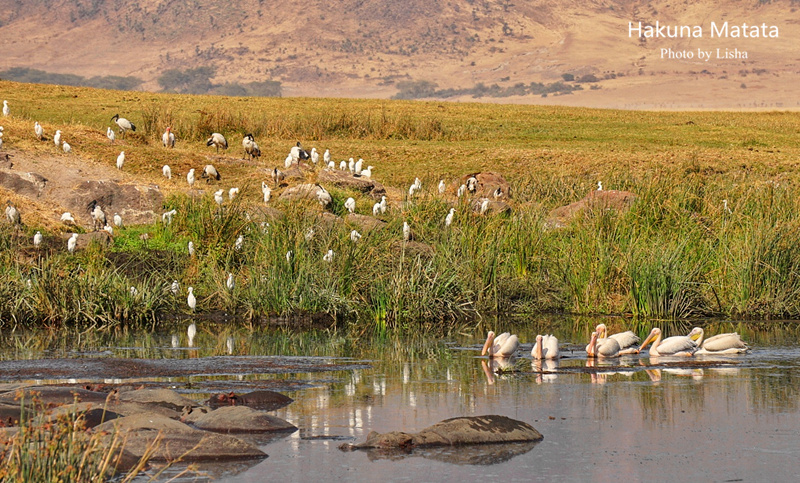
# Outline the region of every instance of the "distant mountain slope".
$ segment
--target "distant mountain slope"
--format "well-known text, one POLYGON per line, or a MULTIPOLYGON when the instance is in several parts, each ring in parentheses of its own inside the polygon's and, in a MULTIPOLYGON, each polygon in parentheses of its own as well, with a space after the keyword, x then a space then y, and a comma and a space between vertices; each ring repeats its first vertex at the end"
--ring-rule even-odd
POLYGON ((798 5, 792 1, 731 0, 695 2, 611 0, 605 1, 550 0, 523 1, 501 0, 442 1, 420 0, 354 0, 301 2, 294 0, 135 0, 123 2, 107 0, 0 0, 0 68, 25 67, 86 76, 105 75, 135 76, 144 80, 145 89, 158 89, 156 78, 166 69, 211 66, 217 70, 216 82, 248 82, 272 79, 283 83, 285 95, 388 97, 397 93, 397 81, 428 80, 443 88, 467 88, 479 83, 511 86, 520 83, 560 81, 562 74, 594 75, 601 81, 595 88, 556 98, 510 97, 505 102, 543 102, 632 107, 658 104, 653 100, 654 88, 663 107, 689 100, 694 104, 718 100, 729 108, 754 99, 752 88, 760 89, 766 103, 796 101, 789 79, 798 71, 800 36, 798 5), (707 25, 725 22, 779 25, 780 39, 640 39, 628 36, 628 24, 707 25), (692 51, 734 48, 748 52, 748 59, 715 59, 708 61, 662 58, 661 48, 692 51), (749 83, 737 77, 742 71, 762 73, 749 83))

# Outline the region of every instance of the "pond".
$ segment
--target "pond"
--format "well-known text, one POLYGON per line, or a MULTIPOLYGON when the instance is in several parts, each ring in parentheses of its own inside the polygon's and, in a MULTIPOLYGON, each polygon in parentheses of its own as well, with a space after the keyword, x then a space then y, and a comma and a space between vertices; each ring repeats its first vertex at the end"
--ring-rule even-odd
MULTIPOLYGON (((514 363, 496 372, 489 361, 479 355, 484 329, 447 336, 367 337, 339 332, 295 334, 227 326, 201 326, 193 347, 186 347, 185 326, 162 332, 87 333, 64 336, 54 332, 4 334, 0 371, 0 383, 133 383, 171 387, 193 399, 204 400, 213 392, 270 389, 285 393, 296 401, 274 414, 295 424, 300 431, 275 438, 262 438, 259 445, 270 456, 261 461, 200 465, 201 480, 240 482, 293 480, 404 481, 461 481, 492 478, 508 481, 671 481, 697 479, 704 481, 800 481, 800 469, 795 460, 800 443, 800 328, 793 322, 774 322, 751 325, 729 323, 705 324, 706 334, 738 330, 752 347, 751 353, 738 356, 651 360, 645 355, 587 364, 583 349, 596 319, 531 321, 515 327, 524 345, 514 363), (369 431, 416 431, 452 416, 499 414, 530 423, 545 436, 540 444, 487 446, 389 455, 363 451, 343 452, 337 448, 344 442, 362 442, 369 431), (157 375, 88 374, 82 360, 144 358, 163 362, 157 375), (565 357, 559 363, 538 365, 530 359, 531 343, 538 331, 557 334, 565 357), (259 371, 259 363, 270 361, 270 371, 259 371)), ((674 323, 664 332, 685 334, 691 326, 674 323)), ((164 475, 164 481, 181 470, 175 467, 164 475)), ((602 320, 613 327, 625 322, 602 320)), ((177 481, 197 481, 194 475, 177 481)))

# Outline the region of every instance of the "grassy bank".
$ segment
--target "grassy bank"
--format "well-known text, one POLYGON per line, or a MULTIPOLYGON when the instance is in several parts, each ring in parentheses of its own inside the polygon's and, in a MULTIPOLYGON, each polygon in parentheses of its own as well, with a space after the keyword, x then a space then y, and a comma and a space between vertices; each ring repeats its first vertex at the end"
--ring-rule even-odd
MULTIPOLYGON (((323 312, 379 329, 446 324, 460 318, 500 312, 529 313, 628 314, 641 317, 680 318, 719 316, 763 319, 800 317, 800 263, 797 172, 799 115, 784 113, 655 113, 524 106, 470 105, 367 100, 249 99, 128 93, 0 82, 0 97, 9 98, 14 116, 5 120, 7 145, 28 152, 51 152, 53 143, 39 143, 32 135, 33 119, 45 123, 47 128, 81 133, 72 148, 88 162, 112 164, 120 146, 109 146, 103 134, 112 114, 119 112, 141 126, 126 142, 126 153, 136 160, 126 171, 160 184, 160 165, 169 162, 175 172, 204 164, 205 139, 211 131, 225 132, 234 151, 244 132, 254 132, 264 153, 258 167, 237 161, 236 150, 214 163, 226 174, 220 187, 242 186, 242 196, 218 208, 209 191, 188 193, 187 185, 169 184, 164 210, 175 208, 179 214, 171 225, 154 224, 117 230, 111 247, 95 247, 69 255, 64 242, 50 234, 47 253, 34 249, 30 238, 38 227, 35 221, 20 231, 5 225, 0 238, 0 313, 5 324, 36 321, 48 324, 152 324, 164 313, 188 313, 186 287, 194 287, 200 312, 223 311, 253 321, 272 315, 323 312), (286 216, 277 220, 262 212, 260 185, 268 169, 280 165, 296 138, 322 151, 329 147, 336 161, 357 156, 376 166, 374 178, 388 186, 393 208, 380 217, 388 225, 353 243, 349 237, 352 226, 321 221, 319 204, 269 202, 286 216), (452 194, 462 174, 479 171, 501 172, 512 183, 511 216, 477 216, 452 194), (639 198, 628 212, 591 210, 561 230, 544 229, 548 211, 584 197, 600 179, 606 188, 633 191, 639 198), (432 249, 420 254, 402 244, 402 222, 410 223, 417 239, 432 249), (179 134, 179 148, 169 152, 157 145, 166 124, 179 134), (417 175, 427 192, 406 204, 404 192, 417 175), (440 178, 451 186, 444 198, 433 192, 440 178), (452 204, 456 209, 454 225, 445 229, 444 218, 452 204), (237 286, 228 291, 224 279, 233 272, 237 286), (194 258, 186 253, 188 240, 198 247, 194 258), (181 283, 178 296, 168 289, 174 279, 181 283), (336 253, 332 262, 322 260, 328 249, 336 253), (241 249, 233 248, 239 235, 245 238, 241 249)), ((355 196, 359 213, 370 214, 373 200, 330 188, 338 216, 347 197, 355 196)))

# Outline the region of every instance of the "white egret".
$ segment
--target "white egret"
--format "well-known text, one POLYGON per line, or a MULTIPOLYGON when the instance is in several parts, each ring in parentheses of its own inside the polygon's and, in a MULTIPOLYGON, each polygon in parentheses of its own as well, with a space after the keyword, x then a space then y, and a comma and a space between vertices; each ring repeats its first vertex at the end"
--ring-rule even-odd
POLYGON ((262 191, 263 195, 264 203, 268 203, 270 201, 271 195, 271 190, 267 184, 266 183, 262 181, 262 191))
POLYGON ((603 190, 602 183, 601 181, 598 181, 598 186, 597 191, 601 191, 603 190))
POLYGON ((57 148, 60 147, 61 147, 61 131, 59 130, 57 130, 54 135, 53 140, 54 143, 57 148))
POLYGON ((196 307, 196 298, 193 292, 193 287, 188 287, 188 292, 187 303, 189 307, 192 311, 194 311, 196 307))
POLYGON ((193 242, 191 241, 189 241, 187 245, 188 253, 190 257, 193 257, 195 254, 195 247, 193 242))
POLYGON ((368 167, 360 172, 360 176, 363 177, 367 178, 371 178, 372 171, 374 167, 375 166, 368 166, 368 167))
POLYGON ((350 157, 348 162, 347 164, 348 168, 351 173, 355 173, 355 162, 354 158, 350 157))
POLYGON ((293 257, 293 252, 290 250, 289 252, 288 250, 285 256, 287 262, 291 262, 291 261, 293 257))
POLYGON ((487 211, 489 207, 490 201, 487 199, 486 199, 481 203, 480 208, 480 214, 485 214, 487 211))
POLYGON ((457 190, 457 197, 460 198, 463 196, 466 191, 467 188, 465 184, 462 184, 457 190))
POLYGON ((412 233, 410 227, 408 223, 404 221, 403 228, 403 239, 406 243, 412 239, 412 233))
POLYGON ((325 207, 332 202, 332 197, 329 192, 322 187, 318 185, 317 198, 318 200, 323 207, 325 207))
POLYGON ((454 208, 451 208, 445 218, 445 226, 448 227, 452 224, 454 216, 455 210, 454 208))
POLYGON ((723 208, 724 212, 728 214, 732 214, 732 210, 729 208, 727 199, 723 199, 723 208))
POLYGON ((356 203, 354 199, 354 198, 351 197, 346 200, 344 204, 345 208, 350 212, 348 213, 354 213, 356 207, 356 203))
POLYGON ((331 249, 329 249, 323 257, 323 260, 327 262, 329 262, 333 261, 334 255, 334 251, 331 249))
POLYGON ((100 205, 93 201, 93 208, 91 211, 91 216, 94 222, 94 229, 98 229, 104 227, 107 223, 105 212, 101 209, 100 205))
POLYGON ((71 151, 71 145, 65 141, 63 141, 62 144, 62 149, 64 153, 70 153, 71 151))
POLYGON ((190 187, 194 187, 193 186, 195 182, 195 168, 191 168, 187 174, 187 181, 190 187))
POLYGON ((329 161, 327 164, 327 169, 329 170, 333 170, 337 167, 336 166, 334 161, 329 161))
POLYGON ((21 225, 21 216, 19 211, 14 204, 8 199, 5 211, 6 217, 8 221, 12 224, 17 225, 21 225))
MULTIPOLYGON (((193 348, 194 344, 194 340, 196 336, 197 330, 195 323, 191 323, 188 327, 187 331, 188 341, 188 346, 193 348)), ((191 287, 190 289, 189 296, 191 296, 189 305, 194 311, 194 301, 195 303, 194 297, 191 292, 191 287)))
POLYGON ((69 253, 74 253, 75 250, 77 246, 78 237, 78 233, 73 233, 69 239, 67 244, 67 248, 69 253))
POLYGON ((108 225, 103 226, 103 230, 113 236, 114 231, 112 226, 108 225))
POLYGON ((176 209, 172 209, 162 214, 162 223, 169 225, 172 223, 173 217, 177 212, 177 210, 176 209))
POLYGON ((227 354, 232 355, 234 351, 234 347, 235 341, 233 337, 230 336, 226 338, 226 344, 227 354))
POLYGON ((386 196, 383 196, 382 195, 380 205, 381 205, 380 210, 382 215, 383 214, 386 212, 387 206, 387 201, 386 196))
POLYGON ((125 152, 121 151, 117 158, 116 162, 116 166, 120 171, 123 167, 125 160, 125 152))
POLYGON ((496 337, 493 331, 489 331, 488 335, 482 350, 481 355, 487 355, 491 358, 499 357, 500 358, 505 358, 513 356, 519 346, 518 336, 507 333, 503 333, 496 337))
POLYGON ((164 177, 171 180, 172 174, 171 169, 169 165, 164 165, 162 168, 162 173, 164 177))
POLYGON ((177 295, 179 291, 180 287, 180 285, 178 281, 174 279, 170 287, 170 291, 175 295, 177 295))
POLYGON ((323 161, 327 166, 331 161, 331 155, 329 149, 326 149, 323 155, 323 161))
POLYGON ((215 146, 217 154, 220 147, 226 150, 228 147, 227 141, 223 135, 215 132, 211 136, 207 141, 207 146, 215 146))
POLYGON ((359 175, 361 174, 363 166, 363 159, 359 158, 359 160, 355 163, 354 170, 354 174, 359 175))
POLYGON ((43 132, 44 134, 43 128, 39 123, 37 120, 34 125, 34 131, 37 138, 37 139, 41 141, 43 137, 43 132))
POLYGON ((317 148, 312 148, 310 155, 310 158, 313 164, 317 164, 319 160, 319 154, 316 149, 317 148))
POLYGON ((444 194, 446 190, 446 185, 444 180, 440 180, 438 187, 439 194, 444 194))
POLYGON ((339 170, 344 171, 348 170, 347 169, 347 162, 343 160, 342 160, 339 165, 339 170))
POLYGON ((3 111, 3 116, 6 117, 10 115, 10 110, 6 99, 3 102, 3 108, 2 113, 3 111))
POLYGON ((552 335, 536 335, 536 341, 531 352, 532 357, 537 360, 548 359, 558 359, 560 356, 558 346, 558 341, 556 337, 552 335))
POLYGON ((137 296, 139 292, 137 288, 135 286, 131 286, 129 290, 130 294, 132 297, 136 297, 137 296))
POLYGON ((640 352, 652 342, 649 352, 649 356, 692 356, 697 349, 697 343, 688 336, 674 336, 662 340, 662 332, 660 328, 654 328, 639 348, 640 352))
POLYGON ((113 219, 114 225, 121 228, 123 226, 123 222, 122 218, 118 213, 114 213, 113 219))
POLYGON ((243 247, 244 239, 243 235, 239 235, 234 244, 234 249, 237 250, 237 251, 242 249, 243 247))
POLYGON ((377 216, 380 214, 381 210, 381 206, 380 202, 377 202, 373 205, 373 209, 372 210, 373 216, 377 216))
POLYGON ((162 135, 162 143, 164 147, 170 148, 174 148, 175 144, 175 135, 171 131, 171 127, 167 127, 165 132, 162 135))
POLYGON ((70 212, 66 212, 61 215, 61 221, 66 224, 71 224, 75 225, 76 223, 75 219, 74 218, 70 212))
POLYGON ((238 194, 240 191, 241 190, 237 187, 231 187, 228 192, 229 200, 233 200, 238 194))
POLYGON ((38 249, 41 245, 43 238, 43 237, 40 231, 37 231, 34 236, 33 238, 33 242, 34 246, 38 249))
POLYGON ((233 290, 235 286, 235 281, 234 276, 233 274, 229 272, 227 278, 226 282, 226 286, 229 291, 233 291, 233 290))
POLYGON ((111 127, 109 126, 107 129, 106 135, 110 142, 110 143, 114 143, 115 139, 115 134, 111 127))
POLYGON ((124 138, 127 130, 136 131, 136 126, 130 121, 125 118, 121 118, 117 113, 110 119, 116 123, 123 138, 124 138))
POLYGON ((223 195, 224 191, 225 190, 221 189, 214 193, 214 198, 215 202, 219 205, 222 205, 224 200, 223 195))
POLYGON ((362 235, 356 230, 352 230, 350 234, 350 238, 353 243, 358 242, 362 237, 362 235))

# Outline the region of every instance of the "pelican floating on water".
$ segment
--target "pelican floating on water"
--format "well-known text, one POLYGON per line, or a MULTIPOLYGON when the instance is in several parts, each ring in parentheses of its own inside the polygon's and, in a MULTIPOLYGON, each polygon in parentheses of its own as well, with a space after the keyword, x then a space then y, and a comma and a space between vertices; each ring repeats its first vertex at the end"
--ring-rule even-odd
POLYGON ((710 354, 738 354, 747 352, 749 348, 746 343, 742 341, 738 333, 725 333, 716 335, 704 340, 704 329, 695 326, 688 335, 700 348, 694 353, 695 355, 710 354))
POLYGON ((598 334, 598 341, 602 341, 606 339, 613 339, 617 341, 620 347, 620 355, 633 354, 638 354, 639 350, 637 346, 640 342, 641 339, 632 331, 627 331, 615 334, 609 335, 605 324, 598 324, 595 330, 598 334))
POLYGON ((531 351, 532 357, 537 360, 548 359, 558 359, 560 356, 558 346, 558 341, 556 337, 552 335, 536 335, 536 341, 531 351))
POLYGON ((688 336, 674 336, 662 340, 662 330, 654 327, 639 349, 640 351, 645 348, 648 344, 652 343, 649 353, 650 356, 680 356, 689 357, 693 355, 697 349, 697 343, 688 336))
POLYGON ((610 338, 598 339, 598 334, 596 331, 591 334, 590 342, 586 347, 587 356, 590 358, 610 358, 619 357, 620 353, 620 344, 614 339, 610 338))
POLYGON ((513 356, 519 346, 518 336, 505 332, 496 337, 494 331, 489 331, 486 341, 482 349, 481 355, 487 355, 487 351, 490 358, 498 357, 503 358, 513 356))

